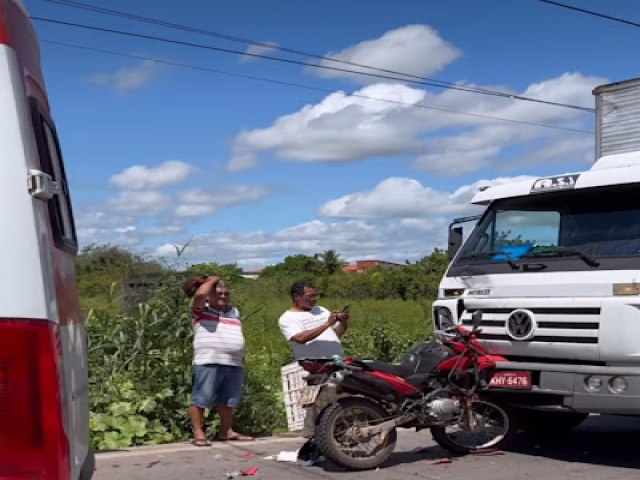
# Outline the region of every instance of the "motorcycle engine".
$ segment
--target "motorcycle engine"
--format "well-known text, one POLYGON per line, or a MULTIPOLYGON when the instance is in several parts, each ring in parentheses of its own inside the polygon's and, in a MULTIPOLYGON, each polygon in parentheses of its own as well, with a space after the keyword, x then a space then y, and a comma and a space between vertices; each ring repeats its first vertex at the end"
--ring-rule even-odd
POLYGON ((459 400, 450 398, 438 398, 428 403, 427 403, 423 412, 428 414, 433 419, 444 421, 449 420, 460 414, 460 404, 459 400))

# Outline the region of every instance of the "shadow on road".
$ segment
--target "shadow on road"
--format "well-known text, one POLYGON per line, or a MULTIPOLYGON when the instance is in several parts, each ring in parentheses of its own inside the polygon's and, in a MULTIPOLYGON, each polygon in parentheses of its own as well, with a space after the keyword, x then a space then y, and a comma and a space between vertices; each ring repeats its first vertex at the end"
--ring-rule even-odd
POLYGON ((637 454, 638 450, 638 438, 640 438, 640 418, 623 416, 592 416, 574 431, 561 435, 553 435, 541 436, 529 434, 523 432, 517 435, 508 451, 525 455, 538 456, 564 461, 628 468, 640 468, 640 458, 637 454))
MULTIPOLYGON (((456 456, 447 452, 439 447, 427 447, 425 448, 417 448, 412 451, 406 451, 394 452, 387 461, 386 461, 378 468, 383 469, 390 468, 399 465, 406 465, 417 462, 442 459, 444 457, 454 458, 456 456)), ((318 464, 325 472, 343 472, 347 470, 329 461, 318 464)))
MULTIPOLYGON (((615 467, 640 469, 640 458, 637 454, 640 435, 640 417, 608 416, 592 416, 574 431, 565 434, 541 436, 521 432, 517 434, 507 451, 518 454, 579 463, 615 467)), ((431 446, 423 448, 417 448, 411 451, 396 451, 380 468, 388 468, 398 465, 432 460, 436 461, 445 457, 456 458, 455 454, 450 453, 438 446, 431 446)), ((345 470, 329 461, 317 465, 327 472, 344 472, 345 470)))

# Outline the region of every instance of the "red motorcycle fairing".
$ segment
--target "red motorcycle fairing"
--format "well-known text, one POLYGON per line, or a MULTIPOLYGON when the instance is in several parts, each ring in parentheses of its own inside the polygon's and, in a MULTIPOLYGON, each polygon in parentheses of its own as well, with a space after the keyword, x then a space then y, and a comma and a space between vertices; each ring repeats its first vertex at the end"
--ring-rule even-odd
POLYGON ((394 390, 403 395, 409 395, 421 392, 419 389, 410 383, 401 378, 391 374, 383 372, 377 371, 364 371, 360 373, 363 375, 372 376, 382 380, 388 383, 394 390))
MULTIPOLYGON (((469 356, 466 356, 462 358, 458 355, 443 362, 435 369, 438 371, 450 371, 454 369, 461 370, 467 369, 473 367, 474 361, 473 357, 469 356)), ((501 361, 506 361, 506 359, 498 355, 491 355, 487 354, 487 355, 478 356, 477 363, 478 361, 478 370, 484 370, 496 367, 496 362, 501 361)))

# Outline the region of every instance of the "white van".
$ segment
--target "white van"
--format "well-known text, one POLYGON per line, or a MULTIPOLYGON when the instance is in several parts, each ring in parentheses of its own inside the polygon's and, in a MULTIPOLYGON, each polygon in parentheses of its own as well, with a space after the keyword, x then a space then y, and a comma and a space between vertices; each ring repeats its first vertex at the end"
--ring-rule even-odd
POLYGON ((93 457, 89 448, 88 411, 87 347, 86 324, 79 307, 75 274, 76 234, 63 162, 41 72, 39 45, 21 0, 0 0, 0 366, 0 479, 84 480, 92 477, 93 457))

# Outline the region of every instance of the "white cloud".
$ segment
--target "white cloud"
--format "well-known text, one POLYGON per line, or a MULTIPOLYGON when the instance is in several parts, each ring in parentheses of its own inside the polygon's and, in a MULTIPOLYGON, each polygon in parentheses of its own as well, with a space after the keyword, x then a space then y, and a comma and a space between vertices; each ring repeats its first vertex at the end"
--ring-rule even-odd
POLYGON ((279 46, 279 44, 275 42, 262 42, 261 41, 262 45, 249 45, 245 51, 245 52, 250 55, 240 56, 240 62, 243 63, 254 61, 259 59, 251 55, 271 55, 279 46))
MULTIPOLYGON (((402 262, 406 259, 417 259, 432 252, 430 245, 445 245, 447 222, 434 222, 433 227, 425 237, 425 229, 403 224, 399 219, 377 223, 373 221, 353 220, 330 223, 315 220, 270 233, 260 231, 240 232, 222 232, 194 237, 185 251, 183 258, 186 262, 195 263, 202 261, 213 261, 222 263, 235 262, 248 268, 262 267, 271 264, 281 262, 285 256, 300 253, 310 255, 330 249, 338 251, 345 260, 354 261, 358 259, 375 258, 391 261, 402 262)), ((170 242, 157 248, 154 254, 175 259, 175 248, 170 242)))
POLYGON ((213 190, 190 190, 169 194, 156 191, 141 191, 125 190, 103 203, 90 206, 76 216, 78 235, 81 245, 110 243, 126 246, 134 246, 142 244, 149 237, 176 238, 181 237, 188 231, 189 223, 196 217, 200 219, 226 207, 244 203, 257 201, 272 193, 272 189, 259 186, 229 185, 213 190))
POLYGON ((406 226, 423 228, 424 224, 420 221, 413 223, 409 219, 422 219, 436 215, 441 215, 445 216, 476 213, 477 208, 469 205, 473 196, 481 186, 495 185, 536 178, 527 176, 501 177, 488 180, 479 180, 470 185, 463 186, 451 193, 438 191, 423 185, 418 181, 414 179, 400 177, 393 177, 383 180, 371 190, 347 195, 330 201, 324 204, 318 212, 322 215, 332 217, 361 217, 402 218, 406 226))
MULTIPOLYGON (((131 205, 135 215, 128 216, 132 221, 118 224, 110 221, 108 217, 120 215, 111 206, 103 211, 79 216, 78 233, 82 244, 109 243, 138 248, 153 236, 162 242, 155 250, 155 255, 176 260, 175 245, 189 244, 181 261, 195 263, 215 261, 222 263, 236 262, 249 269, 281 262, 285 256, 300 253, 310 255, 330 249, 336 250, 348 261, 371 258, 399 262, 414 261, 430 253, 434 247, 445 247, 447 228, 452 217, 478 213, 482 207, 470 206, 469 202, 480 186, 504 183, 534 178, 533 177, 501 177, 477 181, 450 191, 441 191, 423 185, 415 179, 392 177, 381 182, 370 191, 360 192, 327 203, 321 208, 323 215, 341 217, 325 221, 315 219, 270 232, 255 230, 232 232, 218 229, 213 233, 191 237, 186 227, 191 219, 190 215, 163 218, 152 213, 145 216, 147 210, 154 211, 147 206, 161 200, 145 192, 122 192, 135 195, 121 200, 131 205)), ((189 190, 171 199, 165 207, 165 212, 180 205, 192 212, 212 204, 219 208, 225 202, 246 201, 249 197, 257 199, 265 192, 248 187, 239 187, 227 190, 226 196, 219 191, 189 190)))
POLYGON ((242 132, 234 139, 234 157, 230 165, 232 171, 254 166, 257 152, 267 150, 275 150, 280 157, 290 160, 306 162, 321 161, 341 161, 388 155, 397 155, 419 147, 419 143, 415 137, 420 131, 412 120, 411 107, 404 103, 416 104, 424 98, 425 92, 398 84, 379 84, 366 87, 350 96, 342 92, 332 93, 317 105, 303 107, 300 111, 277 119, 272 127, 242 132), (356 95, 380 97, 403 104, 383 102, 362 98, 356 95))
MULTIPOLYGON (((342 92, 333 93, 317 104, 305 106, 297 112, 280 117, 270 127, 241 132, 234 140, 232 159, 228 167, 233 171, 253 167, 262 152, 272 152, 281 159, 298 162, 345 162, 383 156, 416 155, 415 168, 444 175, 467 173, 509 161, 528 162, 519 155, 523 150, 532 151, 542 144, 543 150, 531 156, 530 162, 555 162, 562 155, 566 162, 582 161, 593 144, 594 134, 578 133, 486 118, 488 116, 540 124, 548 124, 583 130, 592 130, 593 116, 578 110, 499 97, 485 96, 453 90, 433 93, 399 84, 375 84, 348 95, 342 92), (389 103, 363 97, 386 98, 389 103), (473 113, 468 115, 454 113, 450 110, 473 113)), ((593 105, 592 89, 607 80, 576 73, 568 73, 531 85, 522 92, 512 93, 583 106, 593 105)))
POLYGON ((428 187, 424 187, 419 181, 407 178, 391 177, 379 183, 372 191, 350 194, 326 203, 320 210, 321 215, 339 217, 360 217, 364 216, 373 217, 423 217, 426 210, 446 204, 447 196, 428 187))
POLYGON ((195 171, 195 167, 184 162, 180 161, 166 161, 155 167, 150 167, 142 165, 135 165, 126 169, 122 172, 113 176, 109 181, 110 185, 120 188, 130 190, 149 190, 180 183, 195 171))
POLYGON ((120 92, 126 92, 141 88, 151 83, 162 69, 158 63, 146 60, 133 67, 120 69, 110 73, 97 73, 90 76, 89 81, 95 85, 113 89, 120 92))
MULTIPOLYGON (((409 25, 387 32, 374 40, 367 40, 338 52, 329 52, 325 56, 331 58, 402 73, 420 77, 428 76, 441 70, 446 66, 461 56, 460 50, 442 38, 436 30, 427 25, 409 25)), ((332 78, 339 77, 347 77, 362 83, 371 83, 381 80, 378 78, 333 70, 312 68, 308 70, 320 76, 332 78)), ((396 76, 395 74, 387 73, 323 59, 321 65, 354 71, 396 76)))
POLYGON ((80 244, 84 246, 91 245, 91 244, 102 245, 108 244, 126 247, 135 247, 140 245, 142 240, 135 230, 129 229, 124 229, 127 231, 122 231, 122 229, 113 229, 92 227, 90 228, 79 228, 77 230, 78 239, 80 244))
POLYGON ((160 192, 152 191, 121 191, 118 195, 107 202, 107 210, 122 214, 136 217, 145 216, 155 216, 160 214, 165 211, 170 201, 169 196, 160 192))
POLYGON ((176 216, 181 217, 198 217, 212 214, 221 208, 243 203, 254 202, 264 198, 273 191, 267 187, 257 186, 236 185, 218 188, 212 191, 201 190, 190 190, 182 192, 177 199, 177 204, 174 210, 176 216))

